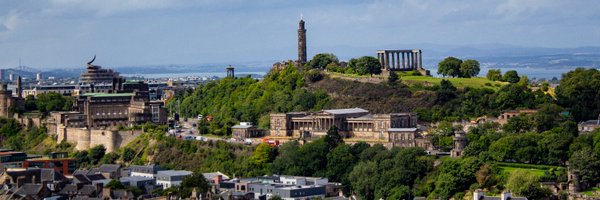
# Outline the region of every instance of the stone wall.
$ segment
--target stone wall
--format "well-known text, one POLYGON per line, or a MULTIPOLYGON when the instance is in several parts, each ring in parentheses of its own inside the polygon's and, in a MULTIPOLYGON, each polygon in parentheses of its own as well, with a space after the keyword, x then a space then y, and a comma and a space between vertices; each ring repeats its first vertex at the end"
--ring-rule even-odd
POLYGON ((69 128, 59 127, 58 134, 58 142, 66 141, 75 145, 77 150, 86 150, 90 148, 98 145, 102 145, 106 148, 107 152, 112 152, 116 150, 122 146, 126 145, 142 133, 142 130, 121 131, 111 130, 104 130, 94 129, 90 130, 82 128, 69 128))

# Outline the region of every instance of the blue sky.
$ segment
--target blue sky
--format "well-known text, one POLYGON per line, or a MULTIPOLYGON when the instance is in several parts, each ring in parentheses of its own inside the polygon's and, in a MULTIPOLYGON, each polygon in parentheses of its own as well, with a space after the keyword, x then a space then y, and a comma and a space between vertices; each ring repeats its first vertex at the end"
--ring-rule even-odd
POLYGON ((404 44, 427 44, 460 45, 497 43, 523 46, 556 47, 600 46, 600 3, 593 0, 475 0, 471 1, 423 0, 390 1, 324 0, 264 0, 256 1, 246 0, 54 0, 0 0, 0 68, 15 67, 21 57, 24 65, 40 69, 82 67, 94 54, 98 55, 97 64, 110 67, 127 65, 190 64, 296 59, 296 35, 297 21, 301 13, 307 23, 309 56, 334 47, 372 47, 373 51, 379 47, 395 45, 402 49, 404 44))

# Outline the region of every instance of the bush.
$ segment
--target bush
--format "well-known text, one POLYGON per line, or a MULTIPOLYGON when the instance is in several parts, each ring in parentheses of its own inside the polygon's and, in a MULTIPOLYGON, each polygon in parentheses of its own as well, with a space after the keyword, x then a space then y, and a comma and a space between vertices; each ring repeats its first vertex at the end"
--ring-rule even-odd
POLYGON ((306 75, 306 79, 311 82, 317 82, 323 79, 323 75, 318 71, 314 70, 310 70, 306 75))

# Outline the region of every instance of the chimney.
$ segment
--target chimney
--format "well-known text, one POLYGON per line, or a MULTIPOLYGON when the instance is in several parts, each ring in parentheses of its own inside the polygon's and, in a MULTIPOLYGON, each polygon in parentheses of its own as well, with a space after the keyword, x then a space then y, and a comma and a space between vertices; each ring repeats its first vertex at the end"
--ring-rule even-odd
POLYGON ((95 184, 96 188, 96 193, 95 191, 96 196, 97 196, 101 194, 102 194, 103 188, 103 183, 97 183, 95 184))
POLYGON ((17 184, 17 188, 21 187, 26 181, 26 178, 21 176, 22 177, 18 177, 16 182, 17 184))
POLYGON ((508 200, 512 198, 512 193, 511 195, 510 191, 504 191, 503 193, 502 191, 501 198, 503 200, 508 200))
POLYGON ((218 176, 214 177, 213 182, 214 180, 214 184, 218 185, 219 184, 223 181, 223 179, 222 175, 216 175, 218 176))

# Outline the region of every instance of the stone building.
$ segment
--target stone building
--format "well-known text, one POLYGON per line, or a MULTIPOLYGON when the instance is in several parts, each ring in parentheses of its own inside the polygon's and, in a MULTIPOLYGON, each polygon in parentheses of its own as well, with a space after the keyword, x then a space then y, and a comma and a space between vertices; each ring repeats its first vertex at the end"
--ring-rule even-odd
POLYGON ((597 120, 589 120, 582 122, 581 121, 578 125, 578 131, 581 133, 589 133, 594 131, 599 128, 600 128, 600 113, 597 120))
POLYGON ((130 93, 88 93, 78 96, 74 105, 74 110, 66 112, 56 112, 52 113, 53 120, 66 128, 70 127, 81 128, 89 128, 94 129, 99 128, 103 129, 108 128, 113 128, 117 126, 132 126, 142 124, 146 122, 152 122, 158 124, 166 124, 167 120, 167 112, 162 101, 150 101, 146 92, 136 92, 130 93))
POLYGON ((412 113, 371 114, 369 111, 359 108, 351 108, 349 109, 340 109, 324 110, 312 113, 306 112, 274 113, 270 115, 270 128, 269 133, 270 137, 282 139, 295 139, 325 136, 330 128, 334 126, 338 127, 339 132, 349 143, 363 141, 370 143, 381 143, 390 147, 395 146, 408 147, 417 145, 416 140, 419 136, 417 133, 417 115, 412 113))
POLYGON ((232 131, 232 136, 235 138, 242 139, 249 138, 260 137, 264 135, 264 130, 259 129, 251 123, 249 122, 240 122, 240 124, 231 127, 232 131))
POLYGON ((13 97, 13 93, 10 89, 9 91, 6 83, 2 83, 0 87, 0 117, 12 117, 15 113, 16 111, 21 110, 24 108, 24 100, 22 97, 22 92, 21 77, 18 77, 16 93, 18 95, 14 96, 13 97))
POLYGON ((450 156, 453 157, 461 157, 463 154, 463 152, 467 145, 467 139, 465 133, 462 131, 457 131, 455 134, 454 138, 453 136, 453 148, 450 153, 450 156))
POLYGON ((498 116, 497 121, 500 125, 503 125, 507 123, 510 118, 523 114, 533 114, 537 112, 537 110, 529 109, 525 109, 521 110, 508 110, 504 111, 498 116))
POLYGON ((86 71, 81 74, 79 82, 82 85, 87 85, 108 84, 112 84, 113 88, 113 92, 120 88, 125 80, 122 76, 120 76, 118 72, 114 71, 111 69, 104 69, 100 66, 95 65, 91 64, 95 61, 95 56, 91 61, 87 63, 86 71))

